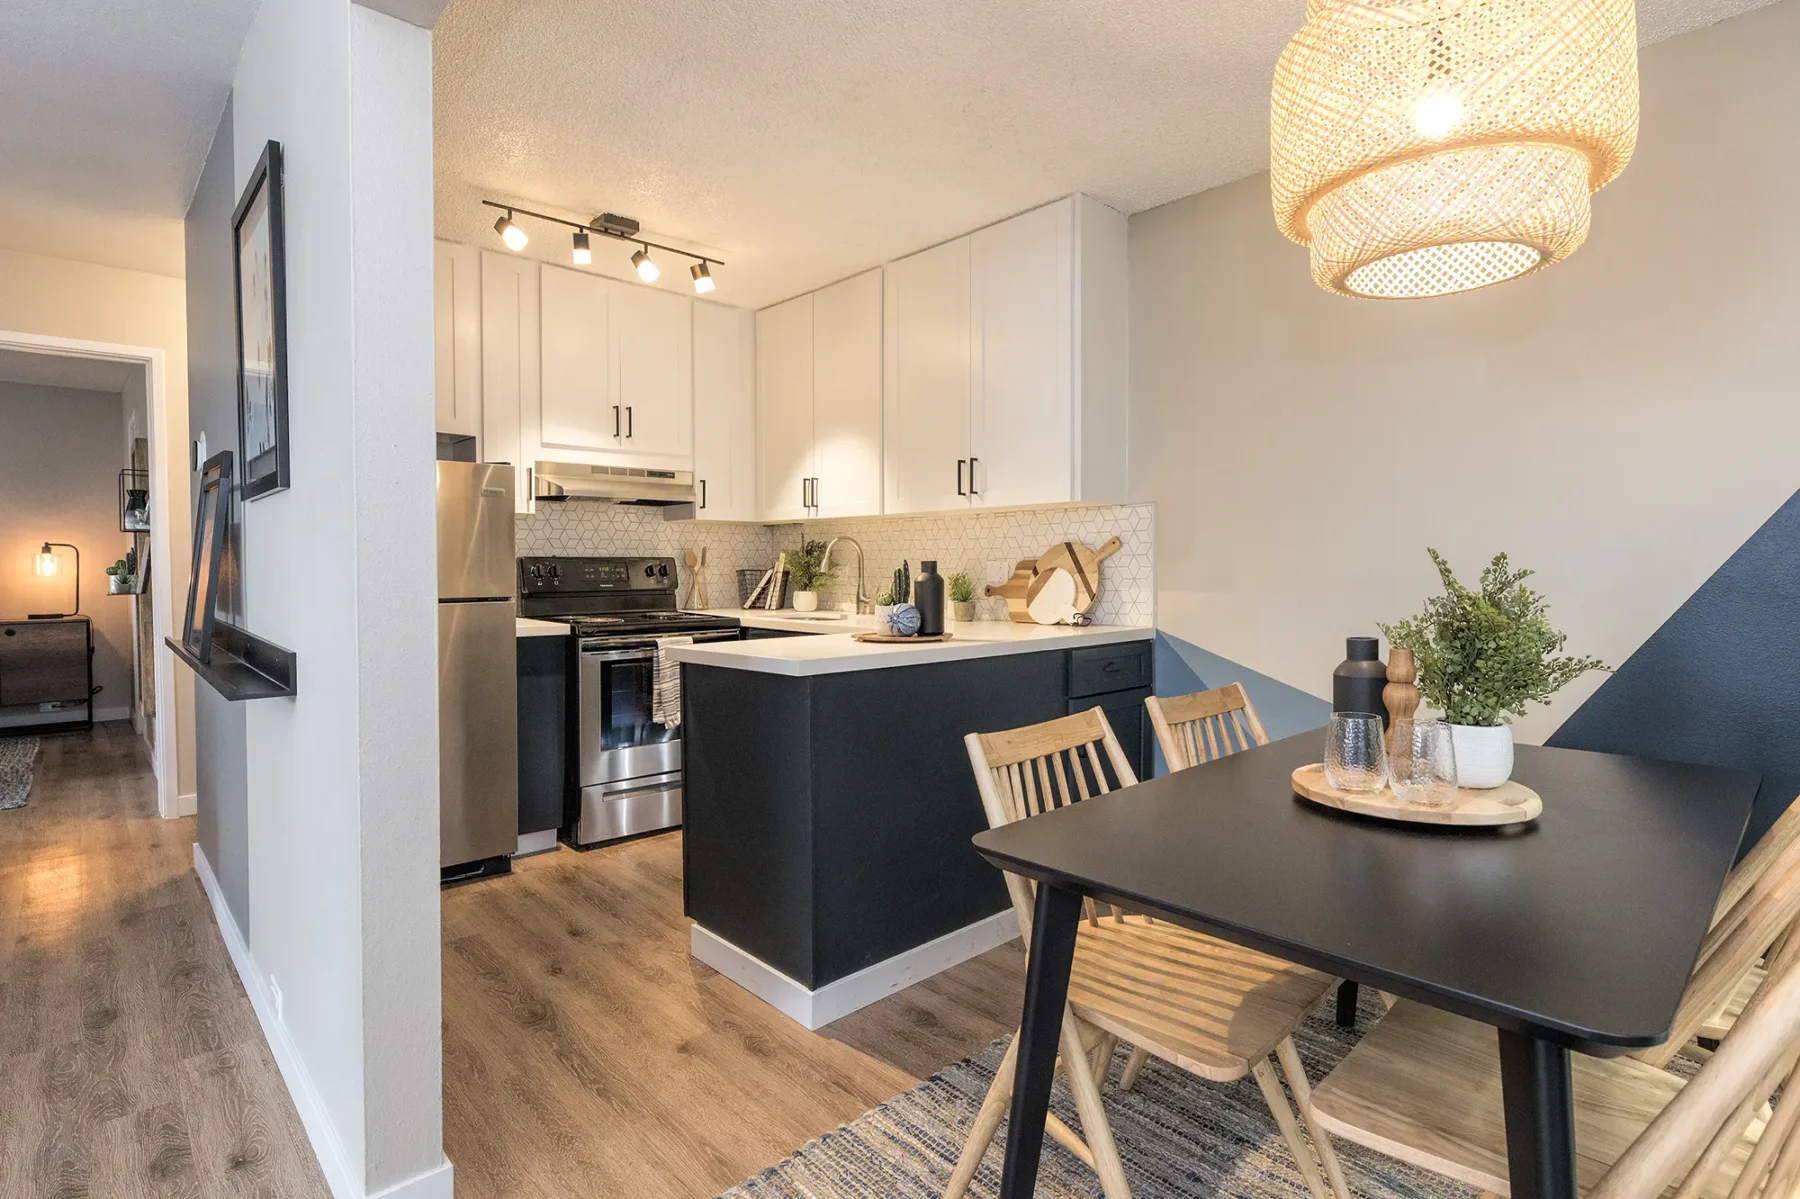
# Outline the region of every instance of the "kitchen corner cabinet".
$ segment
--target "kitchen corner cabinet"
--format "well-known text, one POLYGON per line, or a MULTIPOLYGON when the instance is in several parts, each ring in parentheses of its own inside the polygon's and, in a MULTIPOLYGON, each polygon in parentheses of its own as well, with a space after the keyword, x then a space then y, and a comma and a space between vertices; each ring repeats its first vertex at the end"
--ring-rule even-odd
POLYGON ((485 252, 481 253, 481 302, 482 460, 509 463, 515 467, 515 509, 523 514, 534 511, 532 470, 540 455, 540 265, 513 255, 485 252))
POLYGON ((732 521, 756 521, 758 514, 756 443, 755 313, 698 301, 693 308, 693 446, 696 501, 690 512, 693 518, 732 521))
POLYGON ((878 268, 768 309, 757 314, 758 443, 762 501, 759 514, 763 520, 797 520, 874 515, 882 510, 882 273, 878 268))
POLYGON ((1125 216, 1078 194, 889 265, 886 308, 885 499, 888 513, 1077 502, 1119 502, 1126 498, 1128 445, 1125 216))
POLYGON ((477 248, 438 240, 434 247, 435 431, 478 438, 482 434, 481 255, 477 248))

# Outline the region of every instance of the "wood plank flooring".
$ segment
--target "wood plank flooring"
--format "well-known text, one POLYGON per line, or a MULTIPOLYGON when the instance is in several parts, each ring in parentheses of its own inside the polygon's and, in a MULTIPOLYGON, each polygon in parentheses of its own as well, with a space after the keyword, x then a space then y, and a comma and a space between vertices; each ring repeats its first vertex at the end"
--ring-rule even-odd
POLYGON ((582 854, 567 850, 519 861, 512 876, 469 884, 444 893, 445 1140, 461 1199, 553 1199, 621 1194, 643 1199, 707 1199, 1014 1028, 1021 1007, 1023 957, 1015 941, 811 1034, 688 955, 688 923, 681 914, 680 834, 670 834, 582 854))
POLYGON ((165 822, 156 815, 153 781, 141 742, 127 724, 107 724, 90 732, 44 736, 28 807, 0 813, 0 1194, 12 1199, 163 1199, 231 1196, 327 1199, 329 1194, 192 870, 193 818, 165 822))

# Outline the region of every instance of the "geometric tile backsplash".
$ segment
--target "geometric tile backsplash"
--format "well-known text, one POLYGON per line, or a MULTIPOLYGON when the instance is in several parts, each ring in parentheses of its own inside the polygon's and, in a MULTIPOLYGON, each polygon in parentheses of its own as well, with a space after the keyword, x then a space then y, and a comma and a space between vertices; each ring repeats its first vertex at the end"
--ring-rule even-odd
MULTIPOLYGON (((964 569, 975 578, 978 618, 1005 620, 1005 601, 982 596, 982 584, 1006 582, 1017 559, 1036 556, 1058 541, 1075 540, 1094 548, 1117 535, 1124 547, 1103 563, 1101 594, 1091 615, 1100 624, 1153 625, 1155 601, 1153 505, 1105 505, 893 517, 854 518, 769 526, 715 522, 666 522, 657 508, 574 500, 540 503, 536 515, 517 517, 517 553, 524 555, 668 555, 680 562, 684 549, 708 548, 707 587, 713 607, 735 606, 737 569, 767 569, 781 550, 796 548, 804 537, 820 541, 840 536, 856 539, 866 553, 866 594, 878 595, 903 559, 916 571, 921 559, 935 559, 943 576, 964 569)), ((826 605, 849 604, 855 593, 855 554, 845 549, 837 575, 821 597, 826 605)))

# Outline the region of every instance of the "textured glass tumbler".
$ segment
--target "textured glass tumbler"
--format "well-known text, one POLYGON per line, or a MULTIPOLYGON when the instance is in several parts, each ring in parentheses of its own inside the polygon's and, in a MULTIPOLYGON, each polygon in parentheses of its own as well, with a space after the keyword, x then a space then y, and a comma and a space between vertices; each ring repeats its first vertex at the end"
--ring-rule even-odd
POLYGON ((1381 716, 1367 713, 1342 712, 1332 714, 1329 722, 1324 762, 1324 773, 1329 784, 1337 790, 1348 793, 1367 793, 1381 790, 1387 784, 1387 766, 1384 745, 1384 725, 1381 716))
POLYGON ((1389 765, 1393 791, 1404 802, 1430 808, 1445 808, 1455 801, 1458 786, 1456 758, 1450 726, 1442 720, 1398 721, 1394 727, 1389 765))

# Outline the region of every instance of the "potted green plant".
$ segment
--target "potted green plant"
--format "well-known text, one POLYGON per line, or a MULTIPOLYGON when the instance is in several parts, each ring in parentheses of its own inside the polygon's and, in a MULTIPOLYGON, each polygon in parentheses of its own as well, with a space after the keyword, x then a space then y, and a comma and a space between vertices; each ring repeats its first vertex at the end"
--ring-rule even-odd
POLYGON ((108 576, 108 592, 113 595, 128 594, 132 592, 136 572, 137 554, 134 547, 125 556, 106 568, 105 572, 108 576))
POLYGON ((959 622, 971 622, 975 620, 975 590, 973 578, 968 571, 957 571, 946 578, 947 593, 952 607, 952 620, 959 622))
POLYGON ((909 564, 903 561, 893 572, 890 585, 874 598, 875 614, 878 628, 891 631, 891 615, 895 607, 907 604, 910 598, 911 584, 909 564))
POLYGON ((791 552, 788 557, 788 565, 794 610, 802 612, 816 611, 819 605, 819 590, 835 575, 835 568, 826 568, 822 565, 826 548, 826 542, 806 539, 798 551, 791 552))
POLYGON ((1478 590, 1460 584, 1448 562, 1434 549, 1428 550, 1444 587, 1444 595, 1429 598, 1421 615, 1381 627, 1391 645, 1412 650, 1417 660, 1419 689, 1426 704, 1441 711, 1451 727, 1460 786, 1479 789, 1496 787, 1509 779, 1513 763, 1513 737, 1508 717, 1523 715, 1528 702, 1545 702, 1556 692, 1587 671, 1611 669, 1597 658, 1562 655, 1567 636, 1550 625, 1546 600, 1523 582, 1535 572, 1512 568, 1505 553, 1498 554, 1481 573, 1478 590))

